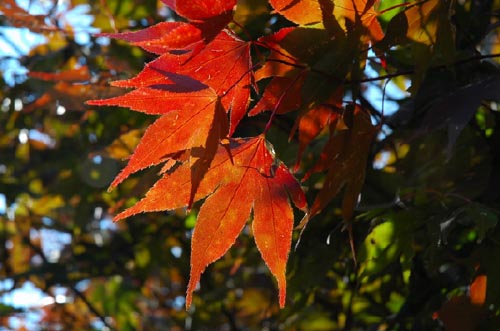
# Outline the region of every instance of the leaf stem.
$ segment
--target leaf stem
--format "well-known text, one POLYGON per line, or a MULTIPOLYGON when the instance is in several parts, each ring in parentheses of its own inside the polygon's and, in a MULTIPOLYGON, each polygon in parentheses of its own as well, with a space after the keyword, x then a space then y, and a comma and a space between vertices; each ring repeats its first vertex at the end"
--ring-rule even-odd
MULTIPOLYGON (((267 43, 256 40, 258 41, 256 41, 251 42, 255 45, 263 47, 275 52, 291 60, 295 61, 298 60, 294 57, 282 51, 278 48, 276 48, 272 46, 267 43)), ((270 60, 268 59, 268 61, 272 61, 270 60)))
POLYGON ((305 65, 297 63, 289 62, 284 60, 278 59, 268 59, 265 61, 270 62, 275 62, 291 66, 292 67, 304 69, 308 69, 309 68, 305 65))

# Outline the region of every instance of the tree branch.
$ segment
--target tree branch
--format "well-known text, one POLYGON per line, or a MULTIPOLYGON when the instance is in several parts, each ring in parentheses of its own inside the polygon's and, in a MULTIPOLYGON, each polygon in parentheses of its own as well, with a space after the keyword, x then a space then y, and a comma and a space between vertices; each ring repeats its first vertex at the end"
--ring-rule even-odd
MULTIPOLYGON (((353 84, 357 84, 369 82, 378 81, 389 79, 400 76, 410 75, 416 72, 413 68, 408 70, 401 71, 390 74, 383 75, 375 77, 366 78, 358 80, 344 80, 345 85, 353 84)), ((493 54, 488 54, 484 55, 480 54, 455 62, 451 65, 456 66, 459 66, 473 61, 500 57, 500 53, 495 53, 493 54)), ((440 65, 429 68, 429 70, 438 70, 443 69, 450 66, 450 65, 440 65)))
MULTIPOLYGON (((76 288, 73 284, 62 284, 68 287, 71 291, 75 293, 76 296, 80 298, 91 312, 110 330, 117 330, 107 322, 105 317, 100 313, 86 297, 83 293, 76 288)), ((44 264, 52 264, 48 260, 41 248, 32 243, 29 237, 23 238, 26 240, 30 248, 36 252, 41 258, 44 264)))
POLYGON ((74 292, 76 296, 80 298, 91 312, 97 317, 98 317, 101 322, 110 330, 115 330, 115 328, 113 327, 107 322, 105 317, 101 314, 98 311, 93 305, 91 302, 89 302, 85 295, 75 287, 70 285, 70 289, 74 292))
MULTIPOLYGON (((379 76, 360 79, 354 80, 345 79, 341 82, 345 85, 355 84, 359 84, 389 79, 401 76, 410 75, 415 73, 415 69, 410 69, 406 70, 400 71, 397 72, 379 76)), ((490 58, 496 58, 500 57, 500 53, 494 53, 492 54, 485 54, 487 55, 480 54, 464 59, 457 61, 450 65, 439 65, 429 68, 429 70, 437 70, 444 69, 450 66, 458 66, 472 62, 478 60, 482 60, 490 58)), ((278 59, 269 59, 265 61, 272 62, 276 62, 291 66, 292 67, 303 69, 308 69, 312 72, 320 74, 331 79, 339 80, 339 78, 327 73, 301 64, 289 62, 284 60, 278 59)))

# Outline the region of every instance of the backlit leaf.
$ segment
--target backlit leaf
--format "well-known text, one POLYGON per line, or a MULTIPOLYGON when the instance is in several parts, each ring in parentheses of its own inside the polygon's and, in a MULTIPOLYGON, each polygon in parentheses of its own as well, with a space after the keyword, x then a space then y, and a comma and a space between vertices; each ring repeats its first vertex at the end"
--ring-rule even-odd
POLYGON ((270 0, 269 2, 275 10, 277 12, 285 17, 289 20, 293 22, 298 24, 305 25, 317 23, 321 22, 322 18, 321 12, 320 5, 318 0, 303 0, 299 1, 293 0, 270 0))
POLYGON ((471 303, 477 305, 481 305, 485 303, 487 288, 487 276, 485 275, 478 275, 474 280, 470 286, 470 299, 471 303))
MULTIPOLYGON (((208 196, 200 210, 192 238, 191 275, 188 290, 186 305, 190 306, 193 292, 206 266, 219 258, 231 247, 253 211, 253 232, 257 246, 264 260, 277 279, 280 290, 280 306, 284 306, 286 294, 286 282, 285 273, 286 263, 290 249, 293 224, 293 214, 289 201, 289 196, 297 207, 305 211, 307 207, 304 194, 298 183, 283 164, 277 163, 272 151, 267 147, 268 143, 261 137, 242 139, 233 139, 229 146, 219 148, 194 197, 195 201, 208 196)), ((191 184, 191 175, 189 163, 185 162, 170 173, 166 173, 146 195, 142 200, 116 217, 117 220, 142 212, 175 209, 189 204, 189 190, 184 189, 191 184)))
POLYGON ((278 77, 274 77, 267 86, 262 96, 257 103, 248 114, 252 116, 267 110, 271 111, 275 109, 277 114, 283 114, 298 109, 301 104, 301 88, 303 83, 303 79, 298 78, 278 77))
POLYGON ((237 1, 233 0, 223 1, 225 0, 200 0, 188 1, 166 0, 162 0, 163 2, 178 14, 190 20, 193 25, 200 29, 204 40, 207 42, 211 41, 232 19, 232 11, 237 1))
POLYGON ((377 14, 373 7, 376 0, 334 0, 334 14, 338 21, 347 29, 349 23, 345 21, 355 23, 359 21, 366 30, 367 34, 369 34, 371 40, 378 41, 384 37, 384 34, 380 25, 377 20, 377 14))
POLYGON ((332 134, 322 153, 321 159, 318 163, 311 171, 314 172, 326 170, 327 174, 322 188, 316 197, 311 208, 309 216, 310 218, 316 215, 343 189, 342 214, 344 220, 350 220, 351 218, 364 182, 366 163, 371 143, 375 133, 375 128, 372 126, 370 117, 368 113, 358 105, 356 105, 352 115, 352 125, 344 129, 338 130, 332 134))
POLYGON ((299 145, 299 148, 296 167, 299 166, 302 156, 307 146, 327 127, 335 128, 339 117, 342 104, 343 89, 339 88, 326 103, 317 106, 300 114, 297 120, 299 145))
POLYGON ((133 78, 128 80, 114 82, 113 85, 123 87, 139 87, 164 84, 176 84, 181 86, 194 84, 196 80, 210 87, 221 97, 221 101, 226 111, 231 112, 231 134, 245 114, 249 102, 251 77, 251 68, 249 48, 249 43, 244 42, 224 30, 208 45, 201 51, 191 58, 190 53, 179 55, 167 53, 146 65, 143 71, 133 78))
POLYGON ((191 20, 204 20, 213 17, 217 16, 222 15, 233 10, 233 8, 236 4, 237 0, 196 0, 188 1, 166 0, 162 0, 165 4, 175 11, 180 15, 191 20))
POLYGON ((169 91, 168 86, 157 85, 156 88, 140 88, 122 96, 109 99, 93 101, 88 103, 94 105, 111 105, 128 107, 134 110, 152 114, 162 114, 162 116, 148 128, 127 165, 115 179, 111 186, 116 186, 131 174, 147 167, 158 164, 175 153, 197 147, 205 147, 212 144, 212 140, 218 141, 223 131, 215 128, 223 122, 214 122, 215 115, 221 108, 218 97, 212 90, 207 88, 197 91, 178 93, 169 91))
POLYGON ((162 22, 142 30, 131 32, 103 34, 104 36, 127 41, 148 51, 157 54, 162 54, 174 50, 184 49, 202 40, 202 33, 199 28, 191 24, 182 22, 162 22))

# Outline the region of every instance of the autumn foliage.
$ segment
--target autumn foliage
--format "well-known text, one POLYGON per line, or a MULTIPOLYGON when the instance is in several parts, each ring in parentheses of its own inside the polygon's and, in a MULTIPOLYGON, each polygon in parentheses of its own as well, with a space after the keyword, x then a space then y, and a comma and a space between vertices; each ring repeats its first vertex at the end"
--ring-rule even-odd
MULTIPOLYGON (((158 55, 157 59, 147 64, 137 76, 127 80, 112 82, 113 86, 135 89, 127 94, 109 99, 90 101, 90 105, 120 106, 161 117, 149 127, 127 165, 111 184, 113 188, 131 174, 150 166, 163 164, 162 177, 140 202, 114 218, 118 220, 141 212, 171 210, 183 207, 191 208, 193 202, 206 198, 200 210, 192 241, 191 270, 186 306, 191 306, 193 292, 206 266, 219 258, 231 247, 252 213, 252 228, 256 243, 265 262, 278 281, 280 307, 285 306, 286 292, 285 268, 291 246, 294 218, 288 197, 306 214, 301 226, 318 213, 344 188, 343 215, 346 222, 350 222, 363 183, 367 157, 376 130, 371 124, 369 112, 354 101, 343 104, 343 77, 325 68, 324 93, 300 98, 304 83, 318 73, 310 67, 312 58, 346 37, 347 25, 360 21, 356 29, 361 42, 350 46, 359 51, 384 37, 371 2, 364 1, 337 3, 335 7, 327 1, 270 1, 276 11, 298 25, 319 24, 312 30, 322 38, 318 46, 306 45, 306 54, 296 54, 289 47, 296 48, 301 40, 293 37, 302 27, 286 28, 271 35, 246 42, 227 26, 230 22, 236 29, 238 23, 231 18, 236 1, 164 1, 166 5, 188 20, 184 23, 164 22, 141 31, 110 35, 132 43, 158 55), (265 135, 275 116, 296 110, 300 112, 292 137, 297 133, 302 151, 327 126, 330 137, 319 162, 309 172, 327 171, 327 177, 309 212, 302 188, 286 166, 278 159, 265 135), (252 116, 264 111, 271 111, 270 119, 262 135, 254 137, 235 138, 238 124, 247 113, 252 89, 263 96, 248 114, 252 116), (257 83, 266 78, 272 78, 265 88, 260 89, 257 83), (345 26, 329 26, 344 20, 345 26)), ((365 61, 365 50, 357 61, 365 61)))
POLYGON ((500 323, 500 269, 496 260, 500 252, 500 129, 500 1, 446 0, 150 0, 138 1, 108 0, 0 1, 0 235, 0 288, 0 323, 15 329, 158 330, 379 330, 448 331, 497 330, 500 323), (26 284, 44 294, 39 306, 41 327, 15 322, 15 317, 24 315, 7 296, 26 284), (43 39, 25 55, 14 32, 27 28, 43 39), (18 49, 19 55, 2 54, 3 49, 18 49), (14 62, 22 71, 12 77, 14 62))
MULTIPOLYGON (((310 219, 321 212, 339 193, 343 191, 342 216, 350 232, 353 213, 363 186, 367 159, 377 130, 371 123, 370 111, 357 101, 355 89, 350 101, 345 99, 344 84, 359 80, 370 49, 379 54, 382 66, 385 60, 383 53, 393 36, 384 34, 378 22, 373 1, 358 0, 334 1, 269 1, 274 10, 295 25, 255 39, 245 40, 245 31, 233 17, 236 1, 162 1, 187 22, 164 22, 139 31, 108 35, 131 43, 158 55, 134 78, 112 82, 113 86, 134 89, 124 95, 108 99, 89 101, 90 105, 120 106, 160 117, 149 127, 128 163, 110 186, 115 187, 133 173, 154 165, 163 164, 161 178, 140 202, 116 216, 115 221, 143 212, 191 208, 194 202, 204 199, 192 239, 191 264, 191 278, 188 285, 186 307, 190 307, 193 293, 205 268, 218 259, 232 246, 248 219, 252 218, 252 232, 263 259, 278 281, 280 307, 285 306, 286 294, 285 268, 291 246, 295 218, 289 199, 306 214, 299 226, 304 227, 310 219), (302 153, 322 131, 328 131, 329 138, 320 157, 307 172, 305 178, 316 172, 327 172, 324 181, 309 210, 301 187, 288 167, 280 161, 265 136, 275 117, 293 111, 299 112, 289 138, 299 140, 300 149, 295 170, 300 169, 302 153), (269 112, 269 120, 261 135, 254 137, 238 137, 238 126, 244 116, 254 116, 265 111, 269 112), (345 53, 344 62, 334 63, 324 56, 330 52, 345 53), (251 102, 252 93, 259 95, 258 102, 251 102)), ((415 5, 406 10, 408 29, 407 36, 427 42, 422 26, 417 21, 438 11, 439 1, 431 1, 415 5), (423 16, 412 11, 423 11, 423 16)))

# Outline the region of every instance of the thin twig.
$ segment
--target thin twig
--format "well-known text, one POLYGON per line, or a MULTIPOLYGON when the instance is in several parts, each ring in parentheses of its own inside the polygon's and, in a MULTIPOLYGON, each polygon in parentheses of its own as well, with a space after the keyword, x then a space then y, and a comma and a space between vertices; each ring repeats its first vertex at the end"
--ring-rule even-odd
MULTIPOLYGON (((82 292, 78 290, 75 286, 70 284, 66 284, 75 294, 78 297, 82 300, 90 311, 110 330, 117 330, 109 324, 104 316, 94 307, 92 303, 88 301, 88 300, 82 292)), ((50 264, 42 249, 31 242, 30 237, 23 238, 26 240, 30 248, 38 254, 42 260, 44 264, 50 264)))
POLYGON ((74 292, 76 296, 80 298, 91 312, 97 317, 98 317, 101 322, 110 330, 115 330, 115 328, 113 327, 107 322, 105 317, 99 313, 99 311, 95 308, 91 302, 89 302, 85 295, 75 287, 70 285, 70 289, 74 292))
MULTIPOLYGON (((416 72, 413 68, 408 70, 401 71, 390 74, 356 80, 344 80, 344 84, 348 85, 351 84, 363 83, 383 80, 393 78, 400 76, 410 75, 416 72)), ((461 65, 478 60, 481 60, 491 58, 495 58, 500 57, 500 53, 493 53, 495 54, 478 55, 474 56, 455 62, 450 65, 440 65, 432 67, 428 70, 437 70, 446 68, 450 66, 457 66, 461 65)))
MULTIPOLYGON (((359 84, 384 80, 393 78, 401 76, 410 75, 415 73, 415 69, 410 69, 375 77, 372 77, 354 80, 345 79, 343 82, 344 85, 359 84)), ((478 60, 482 60, 492 58, 496 58, 500 57, 500 53, 493 53, 484 55, 480 54, 455 62, 449 65, 438 65, 430 68, 429 70, 437 70, 446 68, 452 66, 458 66, 472 62, 478 60)), ((290 62, 279 59, 269 59, 266 61, 272 62, 276 62, 291 66, 292 67, 304 69, 308 68, 312 72, 317 73, 329 78, 333 78, 338 80, 338 77, 333 76, 325 72, 317 70, 313 68, 309 68, 305 65, 290 62)))

